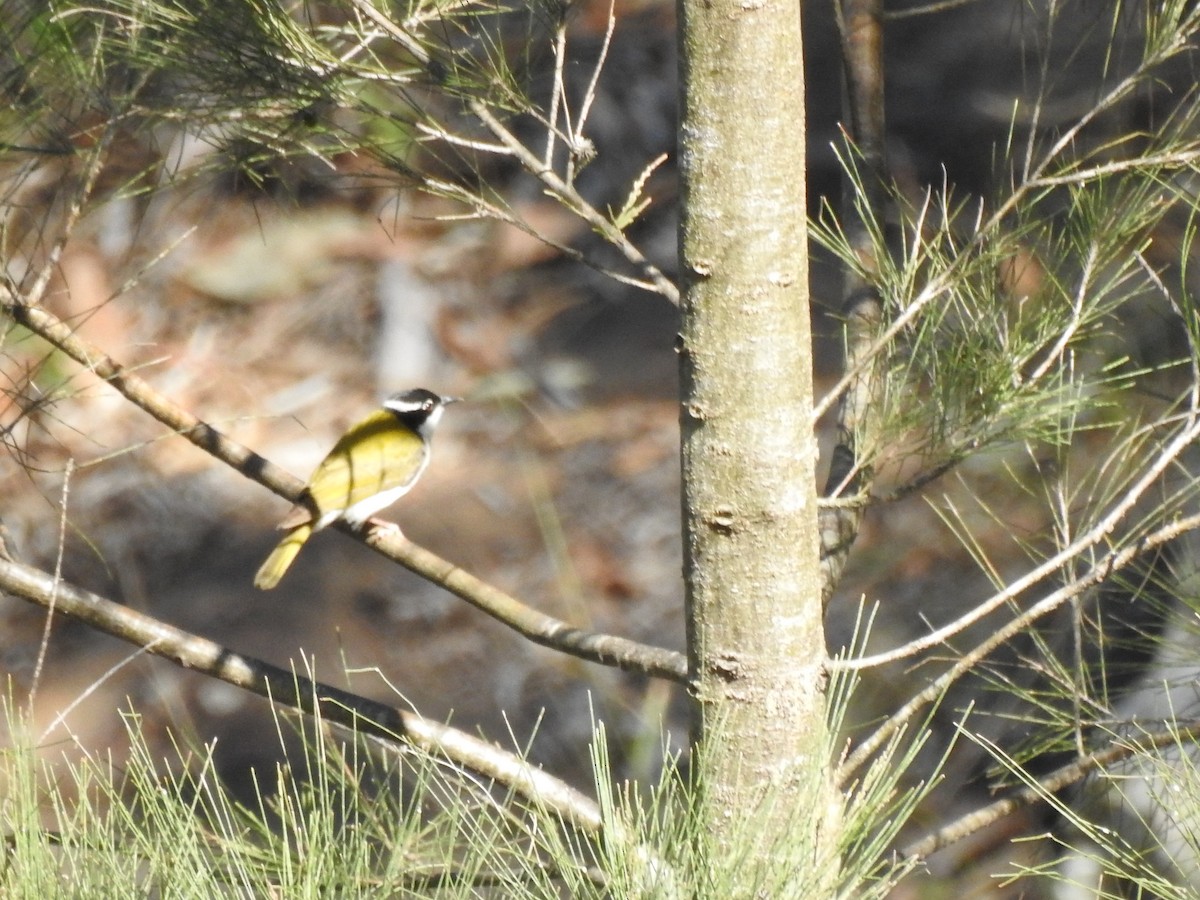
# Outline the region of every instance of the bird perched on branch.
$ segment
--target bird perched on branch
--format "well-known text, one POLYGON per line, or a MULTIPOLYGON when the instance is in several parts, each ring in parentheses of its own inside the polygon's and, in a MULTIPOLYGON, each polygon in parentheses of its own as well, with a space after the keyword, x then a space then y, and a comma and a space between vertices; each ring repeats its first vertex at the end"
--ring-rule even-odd
POLYGON ((352 426, 339 440, 314 471, 298 501, 277 527, 287 532, 262 565, 255 578, 255 586, 264 590, 276 587, 307 540, 315 532, 340 519, 359 529, 373 515, 394 503, 412 488, 429 463, 431 436, 447 405, 462 398, 444 397, 420 387, 390 396, 381 408, 352 426))

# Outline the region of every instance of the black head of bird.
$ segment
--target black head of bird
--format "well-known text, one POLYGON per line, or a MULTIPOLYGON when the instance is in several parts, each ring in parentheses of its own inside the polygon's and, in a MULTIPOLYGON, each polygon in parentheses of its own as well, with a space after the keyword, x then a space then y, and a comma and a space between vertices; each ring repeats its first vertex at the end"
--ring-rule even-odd
POLYGON ((460 398, 447 397, 419 388, 396 394, 385 400, 383 407, 352 426, 338 441, 312 473, 299 501, 278 526, 287 532, 258 571, 254 584, 261 589, 275 588, 311 534, 341 519, 356 528, 409 492, 429 463, 431 436, 447 406, 460 398))

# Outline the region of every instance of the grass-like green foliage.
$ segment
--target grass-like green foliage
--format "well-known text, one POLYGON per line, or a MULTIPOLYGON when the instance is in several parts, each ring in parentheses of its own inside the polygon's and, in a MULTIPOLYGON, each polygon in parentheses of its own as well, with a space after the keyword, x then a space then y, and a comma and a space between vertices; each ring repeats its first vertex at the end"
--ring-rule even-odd
MULTIPOLYGON (((61 758, 54 747, 38 747, 21 714, 11 702, 3 710, 10 740, 0 751, 0 830, 7 848, 0 870, 0 895, 13 898, 61 896, 146 897, 340 897, 671 898, 762 896, 883 898, 909 866, 888 853, 925 789, 902 788, 898 780, 920 743, 895 741, 849 790, 840 826, 844 838, 837 859, 817 859, 790 836, 806 833, 802 827, 769 835, 747 814, 739 845, 714 856, 696 825, 697 787, 689 781, 687 761, 671 757, 657 785, 614 783, 605 727, 597 721, 593 737, 594 787, 604 817, 601 831, 589 834, 442 759, 291 716, 278 719, 280 761, 273 770, 254 772, 254 799, 239 803, 214 771, 211 746, 178 744, 171 758, 153 758, 135 713, 125 714, 128 748, 120 763, 69 745, 61 758)), ((835 688, 837 716, 846 710, 852 681, 842 677, 835 688)), ((815 810, 803 803, 793 810, 798 824, 815 810)))
POLYGON ((0 874, 0 895, 16 898, 59 896, 134 897, 395 897, 556 896, 571 887, 586 887, 591 878, 570 851, 586 848, 566 842, 560 824, 535 810, 523 809, 497 787, 483 783, 446 762, 336 733, 314 722, 289 719, 280 725, 280 762, 273 772, 255 772, 255 800, 239 804, 214 772, 210 747, 180 748, 173 759, 152 759, 140 732, 140 717, 127 714, 129 753, 119 766, 90 754, 55 764, 53 750, 38 752, 11 706, 6 712, 12 741, 0 754, 0 779, 6 787, 0 822, 8 849, 0 874), (284 736, 292 728, 300 732, 300 745, 284 736))
MULTIPOLYGON (((1130 14, 1142 16, 1141 60, 1131 71, 1104 70, 1091 110, 1055 129, 1042 129, 1043 99, 1013 115, 1033 125, 1004 150, 1011 183, 986 202, 931 189, 922 199, 894 190, 895 228, 863 203, 856 213, 872 236, 877 270, 859 272, 878 291, 887 335, 870 361, 883 376, 870 441, 858 444, 859 464, 886 474, 892 496, 918 491, 952 470, 972 486, 963 464, 985 451, 1016 452, 1043 480, 1012 468, 1003 490, 1027 494, 1053 525, 1046 534, 1011 536, 1033 565, 1064 552, 1136 490, 1139 502, 1034 586, 1042 594, 1143 541, 1195 507, 1198 482, 1178 458, 1161 455, 1194 415, 1200 321, 1187 289, 1187 253, 1170 267, 1154 261, 1151 238, 1173 214, 1183 249, 1196 241, 1189 186, 1200 163, 1196 97, 1182 94, 1150 133, 1106 133, 1101 119, 1145 90, 1193 46, 1200 20, 1192 2, 1115 3, 1108 27, 1115 42, 1130 14), (1145 362, 1119 339, 1138 302, 1157 296, 1191 341, 1181 358, 1145 362), (1170 491, 1139 487, 1149 472, 1167 484, 1172 471, 1183 473, 1170 491), (1039 269, 1030 289, 1017 289, 1022 265, 1039 269), (1099 455, 1074 455, 1088 440, 1105 446, 1099 455)), ((745 819, 744 844, 713 854, 695 825, 700 792, 677 759, 657 784, 614 785, 608 768, 604 729, 596 728, 594 785, 606 819, 601 834, 584 834, 442 760, 380 747, 302 720, 280 727, 301 731, 300 753, 281 737, 281 767, 258 775, 258 800, 239 805, 215 776, 208 748, 181 746, 172 760, 151 759, 133 714, 128 718, 131 752, 120 766, 95 756, 52 765, 9 710, 10 745, 0 751, 2 857, 0 895, 17 897, 76 896, 346 896, 649 897, 806 896, 884 897, 907 866, 887 854, 937 773, 906 789, 901 778, 923 746, 924 722, 909 717, 844 788, 838 859, 817 859, 782 832, 761 834, 751 810, 729 810, 745 819)), ((219 146, 251 177, 267 161, 302 158, 330 165, 339 153, 366 151, 386 168, 495 215, 505 207, 478 160, 509 158, 463 109, 476 99, 498 114, 523 116, 562 139, 563 117, 528 98, 523 80, 536 41, 560 26, 568 7, 549 4, 414 2, 392 17, 404 27, 400 40, 363 18, 361 6, 236 0, 185 3, 106 0, 94 3, 0 4, 8 105, 0 115, 9 196, 50 159, 86 157, 94 146, 167 125, 219 146), (421 147, 436 147, 437 177, 419 176, 411 166, 421 147)), ((1029 763, 1050 751, 1129 740, 1128 732, 1103 726, 1111 706, 1105 662, 1074 653, 1086 643, 1116 639, 1080 593, 1075 642, 1064 646, 1026 626, 1032 644, 1021 664, 1046 676, 1036 690, 992 668, 990 683, 1025 700, 1024 722, 1042 732, 1026 747, 995 754, 1013 784, 1031 784, 1029 763)), ((1099 866, 1164 897, 1174 890, 1143 848, 1124 843, 1087 814, 1049 797, 1094 850, 1099 866)), ((1012 575, 976 535, 978 522, 1003 522, 1003 512, 984 488, 975 490, 973 513, 933 496, 950 530, 1000 593, 1012 575)), ((1155 770, 1181 820, 1200 806, 1183 735, 1172 753, 1144 748, 1109 779, 1119 794, 1123 776, 1155 770)), ((23 222, 16 214, 4 220, 3 246, 35 255, 56 223, 23 222)), ((831 214, 814 224, 815 237, 852 269, 863 256, 831 214)), ((852 688, 848 681, 831 686, 832 733, 837 734, 852 688)), ((149 190, 150 161, 120 189, 149 190)), ((851 151, 844 163, 858 197, 867 197, 851 151)), ((825 778, 826 764, 810 761, 796 777, 825 778)), ((626 213, 639 212, 637 184, 626 213)))
MULTIPOLYGON (((867 192, 853 147, 842 153, 843 167, 858 201, 854 212, 870 237, 876 272, 863 269, 862 256, 831 209, 814 221, 813 237, 876 289, 883 305, 881 324, 890 337, 873 359, 880 378, 880 401, 871 421, 879 425, 869 446, 859 446, 860 465, 904 471, 898 492, 916 489, 983 450, 1026 443, 1066 447, 1088 429, 1104 427, 1139 414, 1146 398, 1134 392, 1148 367, 1123 339, 1132 304, 1178 292, 1180 271, 1165 273, 1148 252, 1157 230, 1191 200, 1187 183, 1200 153, 1196 125, 1200 107, 1189 94, 1174 99, 1153 132, 1110 135, 1102 118, 1152 85, 1164 67, 1178 63, 1200 26, 1195 10, 1171 2, 1143 17, 1145 44, 1141 60, 1128 72, 1104 67, 1093 108, 1055 131, 1034 131, 1023 146, 1014 134, 1003 161, 1010 182, 989 199, 956 197, 950 184, 917 198, 895 189, 888 204, 899 220, 886 228, 880 210, 866 206, 867 192)), ((1136 13, 1126 4, 1113 4, 1110 40, 1115 44, 1136 13)), ((1013 115, 1039 121, 1046 98, 1039 95, 1031 109, 1018 108, 1013 115)), ((1189 310, 1176 310, 1193 334, 1196 320, 1189 310)), ((1187 360, 1153 363, 1178 368, 1187 360)), ((1194 232, 1190 217, 1184 229, 1189 241, 1194 232)))
POLYGON ((69 153, 81 143, 83 122, 97 140, 105 129, 134 135, 161 126, 180 129, 217 148, 249 180, 261 177, 262 167, 296 159, 324 163, 332 177, 337 154, 364 152, 396 178, 422 182, 412 164, 419 146, 429 149, 422 159, 440 158, 451 168, 472 168, 472 149, 440 139, 465 124, 461 114, 466 99, 481 99, 501 113, 536 115, 537 105, 525 95, 529 53, 566 13, 552 4, 512 2, 413 2, 405 10, 387 9, 397 25, 387 32, 352 4, 280 3, 269 0, 203 0, 193 3, 109 1, 87 4, 28 4, 20 0, 5 0, 0 7, 8 69, 0 74, 19 87, 18 102, 0 116, 0 137, 12 148, 69 153))
MULTIPOLYGON (((1107 734, 1112 743, 1129 751, 1125 758, 1090 777, 1081 790, 1064 797, 1044 793, 1044 801, 1055 809, 1062 820, 1049 839, 1058 852, 1034 864, 1020 866, 1000 881, 1001 887, 1037 877, 1060 893, 1055 896, 1123 900, 1133 897, 1152 897, 1164 900, 1195 898, 1200 876, 1200 776, 1195 749, 1195 734, 1183 733, 1184 724, 1172 714, 1151 727, 1125 727, 1107 734)), ((1029 784, 1034 785, 1020 764, 993 747, 998 763, 1029 784)))
MULTIPOLYGON (((871 270, 832 210, 814 224, 815 238, 879 291, 883 334, 873 361, 880 380, 880 400, 859 463, 880 473, 871 500, 879 502, 921 492, 946 525, 946 535, 921 536, 923 540, 957 539, 1001 599, 985 622, 1004 627, 1061 589, 1080 588, 1028 620, 1000 662, 991 649, 955 675, 992 688, 962 720, 961 734, 986 746, 992 729, 1028 735, 1023 746, 992 747, 1000 783, 1029 786, 1048 766, 1131 740, 1120 719, 1135 714, 1117 704, 1132 667, 1171 649, 1152 622, 1195 601, 1187 572, 1172 571, 1172 524, 1195 514, 1198 492, 1189 446, 1196 422, 1198 312, 1187 270, 1195 239, 1194 180, 1200 157, 1197 97, 1186 89, 1163 98, 1151 130, 1106 126, 1105 116, 1155 89, 1158 76, 1190 54, 1200 23, 1195 6, 1174 2, 1147 7, 1116 2, 1096 12, 1095 29, 1108 29, 1112 49, 1131 23, 1145 38, 1122 65, 1106 59, 1090 108, 1076 119, 1013 137, 1001 161, 1009 181, 986 200, 956 198, 953 188, 891 193, 893 220, 860 203, 856 213, 874 243, 871 270), (1016 577, 1054 560, 1053 569, 1021 591, 1004 595, 1016 577), (1017 497, 1027 518, 1006 521, 1017 497), (1121 571, 1104 567, 1121 557, 1121 571)), ((1048 797, 1074 829, 1060 838, 1094 857, 1112 892, 1141 889, 1155 896, 1181 896, 1180 876, 1162 865, 1178 851, 1171 840, 1196 847, 1193 757, 1181 749, 1189 736, 1167 752, 1147 746, 1096 780, 1108 788, 1109 802, 1073 809, 1067 797, 1048 797), (1144 819, 1142 843, 1122 842, 1118 805, 1144 819), (1154 818, 1179 826, 1155 830, 1154 818)), ((963 631, 921 658, 932 667, 969 661, 979 639, 963 631)), ((1043 92, 1013 118, 1039 124, 1051 102, 1052 72, 1045 70, 1043 92)), ((983 608, 983 596, 946 596, 944 619, 983 608)), ((857 198, 868 196, 853 148, 842 157, 857 198)), ((1057 860, 1021 873, 1064 876, 1057 860)), ((1177 644, 1195 647, 1194 627, 1177 644)))

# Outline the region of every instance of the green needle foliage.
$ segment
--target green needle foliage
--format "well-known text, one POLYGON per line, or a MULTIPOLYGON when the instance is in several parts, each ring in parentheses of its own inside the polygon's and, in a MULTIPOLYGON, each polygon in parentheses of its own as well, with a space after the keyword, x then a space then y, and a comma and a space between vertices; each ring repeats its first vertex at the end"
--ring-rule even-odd
POLYGON ((281 761, 273 772, 256 772, 255 796, 248 804, 237 801, 214 770, 212 748, 178 749, 177 758, 153 760, 141 736, 139 717, 128 715, 129 757, 120 762, 69 752, 55 765, 54 754, 39 754, 18 713, 8 707, 5 720, 15 738, 0 754, 0 781, 7 786, 0 821, 8 849, 0 874, 0 892, 10 898, 60 896, 68 884, 71 896, 140 897, 354 897, 603 896, 578 853, 588 845, 568 842, 561 824, 550 814, 520 807, 501 787, 488 785, 443 760, 370 748, 359 738, 332 733, 319 723, 296 723, 302 742, 291 739, 292 724, 280 723, 281 761))
MULTIPOLYGON (((594 785, 605 823, 597 835, 571 829, 550 812, 517 801, 503 786, 485 782, 447 761, 410 751, 401 753, 324 726, 319 720, 278 719, 281 761, 270 771, 255 771, 253 797, 237 800, 215 770, 213 747, 177 744, 175 758, 155 759, 144 742, 141 717, 127 713, 128 755, 120 761, 84 754, 68 743, 60 755, 38 746, 21 714, 9 703, 4 720, 12 740, 0 752, 0 783, 6 787, 0 822, 8 850, 0 870, 0 892, 6 897, 80 896, 189 898, 278 896, 292 898, 354 897, 679 898, 734 895, 745 888, 744 873, 755 855, 770 851, 773 864, 759 870, 757 888, 771 896, 794 885, 798 866, 824 865, 788 835, 764 834, 748 821, 743 845, 714 872, 699 864, 695 794, 682 760, 672 758, 656 787, 614 782, 605 727, 597 721, 593 739, 594 785)), ((917 743, 900 753, 898 741, 851 787, 845 813, 839 897, 885 897, 912 864, 886 854, 925 791, 897 783, 917 752, 917 743)), ((838 714, 844 713, 850 693, 848 680, 835 690, 838 714)))
MULTIPOLYGON (((957 540, 995 594, 944 598, 953 621, 944 635, 864 665, 886 671, 897 662, 929 674, 929 688, 852 728, 852 702, 872 693, 874 672, 854 671, 866 640, 813 678, 828 676, 829 732, 860 742, 823 747, 814 785, 840 765, 836 850, 825 855, 795 839, 815 813, 802 803, 787 811, 796 827, 768 831, 748 820, 737 844, 714 863, 698 814, 697 761, 669 757, 657 784, 614 784, 604 726, 595 726, 593 783, 604 825, 598 834, 572 828, 512 790, 480 779, 443 759, 384 749, 325 727, 319 720, 280 726, 281 766, 258 773, 253 799, 238 802, 216 775, 211 747, 179 747, 175 759, 153 759, 129 715, 130 757, 51 763, 18 714, 7 712, 8 733, 15 737, 0 751, 0 895, 41 896, 793 897, 798 880, 824 896, 885 897, 921 859, 894 855, 936 794, 947 755, 969 742, 992 756, 994 784, 1026 789, 1054 806, 1075 833, 1056 836, 1102 874, 1100 897, 1133 890, 1183 896, 1183 871, 1164 876, 1161 859, 1196 846, 1195 736, 1169 709, 1155 726, 1132 728, 1121 704, 1131 674, 1098 650, 1142 651, 1195 647, 1195 576, 1166 552, 1173 540, 1195 528, 1199 481, 1187 456, 1200 438, 1200 316, 1189 291, 1200 108, 1195 89, 1175 93, 1150 130, 1111 128, 1105 118, 1186 61, 1200 31, 1200 13, 1188 2, 1111 4, 1111 18, 1096 18, 1114 46, 1133 15, 1143 37, 1133 66, 1106 56, 1091 104, 1072 119, 1047 126, 1054 76, 1047 62, 1031 100, 1018 105, 1000 165, 1006 182, 987 198, 963 197, 948 186, 917 193, 888 185, 889 211, 868 206, 870 194, 852 148, 841 155, 859 218, 873 243, 872 267, 828 209, 812 232, 846 267, 869 283, 882 302, 880 330, 865 363, 879 375, 872 427, 855 448, 855 465, 878 474, 868 497, 842 499, 876 505, 921 493, 946 529, 925 541, 957 540), (1088 774, 1096 802, 1076 806, 1041 782, 1047 759, 1080 762, 1094 751, 1123 751, 1088 774), (987 687, 977 707, 952 715, 960 742, 933 746, 934 713, 964 678, 987 687), (1188 627, 1131 626, 1100 601, 1106 590, 1188 627), (1170 320, 1177 342, 1150 347, 1130 336, 1151 315, 1170 320), (1006 519, 1005 500, 1019 496, 1047 524, 1024 531, 1006 519), (1137 819, 1145 841, 1126 840, 1104 822, 1114 807, 1137 819), (1002 748, 985 734, 989 725, 1016 723, 1020 739, 1002 748), (1157 830, 1154 812, 1169 810, 1175 832, 1157 830)), ((514 164, 626 256, 617 279, 672 296, 666 281, 626 242, 630 226, 644 213, 656 161, 604 212, 590 208, 572 184, 594 150, 583 134, 584 111, 536 96, 528 85, 542 48, 561 35, 564 47, 567 4, 433 0, 408 4, 267 2, 267 0, 7 2, 0 6, 3 287, 37 303, 57 260, 58 227, 80 216, 83 202, 148 191, 197 174, 168 158, 158 142, 199 141, 223 150, 207 161, 262 184, 274 164, 297 161, 338 173, 344 155, 368 158, 372 177, 460 200, 466 216, 514 220, 508 200, 488 176, 514 164), (19 201, 37 180, 64 187, 45 220, 25 211, 19 201), (536 126, 546 147, 517 140, 519 126, 536 126)), ((13 393, 56 396, 68 379, 54 353, 6 329, 0 345, 27 373, 13 393)), ((1064 875, 1057 862, 1020 867, 1019 876, 1064 875)), ((1162 679, 1173 686, 1187 680, 1182 664, 1162 679)))

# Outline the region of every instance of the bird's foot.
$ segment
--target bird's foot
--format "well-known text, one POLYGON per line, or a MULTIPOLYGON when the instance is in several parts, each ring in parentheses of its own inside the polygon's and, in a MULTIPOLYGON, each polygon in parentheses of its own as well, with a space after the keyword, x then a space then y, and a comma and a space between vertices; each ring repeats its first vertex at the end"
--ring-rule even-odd
POLYGON ((372 535, 388 539, 406 539, 399 525, 393 522, 377 519, 372 519, 368 521, 373 527, 372 535))

